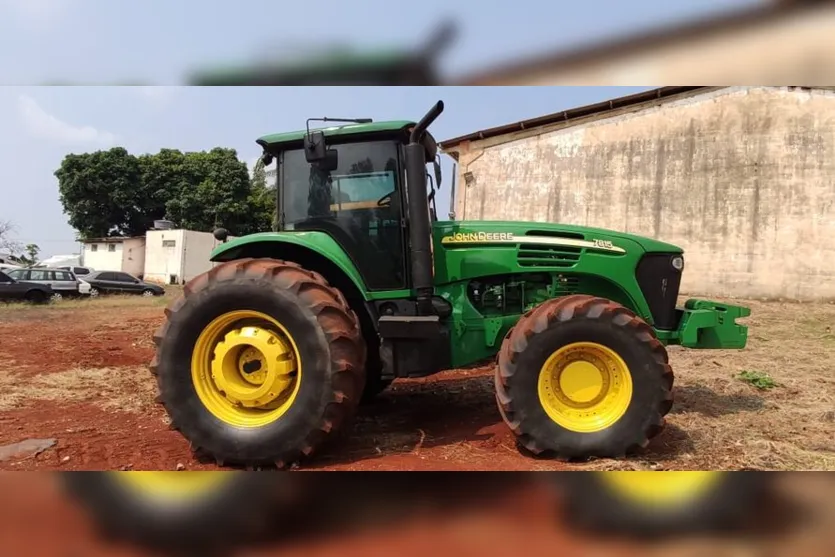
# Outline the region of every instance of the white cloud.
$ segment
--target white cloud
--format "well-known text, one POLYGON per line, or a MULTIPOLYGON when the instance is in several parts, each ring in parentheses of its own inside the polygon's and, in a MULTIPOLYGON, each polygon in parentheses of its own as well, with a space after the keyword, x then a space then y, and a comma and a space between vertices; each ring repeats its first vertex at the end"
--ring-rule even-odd
POLYGON ((34 136, 70 144, 85 144, 112 145, 117 141, 117 137, 112 133, 89 126, 75 126, 66 122, 47 112, 31 97, 20 95, 18 101, 18 112, 29 133, 34 136))

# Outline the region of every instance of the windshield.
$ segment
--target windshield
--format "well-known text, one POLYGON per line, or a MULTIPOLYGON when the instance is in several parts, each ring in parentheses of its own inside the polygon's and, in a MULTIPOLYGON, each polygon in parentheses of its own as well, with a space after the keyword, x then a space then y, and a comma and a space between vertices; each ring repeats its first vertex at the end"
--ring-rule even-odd
POLYGON ((331 171, 324 171, 307 162, 302 149, 284 152, 283 159, 282 194, 282 209, 285 227, 292 230, 294 224, 310 219, 339 216, 342 212, 360 209, 376 209, 380 207, 379 203, 397 190, 398 156, 398 144, 391 141, 370 142, 331 146, 338 152, 338 167, 331 171))

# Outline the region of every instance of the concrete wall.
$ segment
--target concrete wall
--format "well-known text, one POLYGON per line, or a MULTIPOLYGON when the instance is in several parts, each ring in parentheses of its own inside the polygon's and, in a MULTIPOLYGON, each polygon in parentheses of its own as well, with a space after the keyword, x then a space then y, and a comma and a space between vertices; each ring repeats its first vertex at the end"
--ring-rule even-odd
POLYGON ((683 290, 690 294, 748 297, 783 297, 793 299, 835 299, 835 193, 835 94, 831 91, 760 87, 734 87, 719 89, 606 118, 589 118, 577 124, 550 127, 550 131, 526 131, 510 137, 492 138, 459 146, 459 190, 456 207, 458 219, 490 219, 556 222, 605 227, 654 237, 682 246, 686 251, 686 269, 683 290), (467 186, 464 174, 469 171, 475 179, 467 186))
POLYGON ((725 29, 689 37, 672 36, 666 41, 620 51, 608 50, 596 56, 575 61, 565 60, 523 70, 498 73, 487 71, 483 75, 462 80, 461 85, 633 85, 637 83, 653 84, 700 85, 707 83, 739 84, 828 83, 835 82, 835 49, 829 47, 835 28, 835 6, 829 4, 740 28, 725 29))
POLYGON ((142 276, 144 272, 145 254, 145 248, 146 238, 133 238, 125 241, 123 245, 121 270, 135 276, 142 276))
MULTIPOLYGON (((211 233, 185 230, 154 230, 147 233, 147 239, 145 259, 145 280, 166 284, 174 283, 182 284, 211 269, 214 265, 209 259, 211 252, 219 243, 211 233)), ((230 240, 235 238, 230 236, 230 240)))
POLYGON ((135 276, 142 275, 144 268, 145 246, 145 238, 128 238, 121 240, 109 239, 108 241, 90 242, 84 244, 83 255, 83 264, 96 270, 109 271, 124 271, 135 276))
POLYGON ((145 269, 144 270, 145 280, 169 285, 172 281, 171 277, 176 277, 172 282, 177 282, 178 278, 181 273, 183 230, 153 230, 146 233, 145 269))

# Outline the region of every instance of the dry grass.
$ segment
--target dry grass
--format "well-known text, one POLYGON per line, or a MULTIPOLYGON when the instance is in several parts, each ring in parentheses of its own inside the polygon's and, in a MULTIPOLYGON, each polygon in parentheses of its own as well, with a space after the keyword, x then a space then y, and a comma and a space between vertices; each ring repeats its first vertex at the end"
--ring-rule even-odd
POLYGON ((789 470, 835 470, 835 333, 835 305, 748 301, 739 302, 752 308, 752 315, 745 320, 750 327, 748 347, 740 351, 705 351, 670 348, 671 363, 676 374, 676 401, 668 420, 669 427, 658 441, 659 446, 645 461, 616 463, 606 460, 591 465, 600 468, 643 468, 655 464, 678 469, 730 469, 744 467, 789 470), (742 372, 770 377, 775 384, 762 390, 739 376, 742 372))
POLYGON ((78 369, 32 377, 22 378, 8 371, 0 370, 0 412, 23 407, 34 401, 83 402, 89 402, 103 409, 112 409, 129 412, 145 412, 153 406, 156 393, 156 386, 146 367, 113 367, 115 368, 78 369))
MULTIPOLYGON (((676 402, 668 418, 668 427, 642 457, 618 461, 602 460, 576 466, 581 469, 728 469, 751 468, 790 470, 835 470, 835 305, 748 301, 740 302, 751 307, 749 346, 744 350, 723 351, 668 349, 676 378, 676 402), (768 377, 762 389, 740 376, 744 371, 752 378, 768 377)), ((15 373, 9 360, 0 363, 0 412, 40 400, 61 401, 87 401, 102 407, 144 412, 153 406, 154 385, 143 366, 69 370, 25 379, 15 373)), ((165 304, 171 294, 163 298, 105 298, 77 302, 93 309, 119 308, 122 322, 130 318, 132 309, 165 304)), ((467 460, 471 455, 466 446, 456 444, 447 456, 467 460)), ((52 309, 30 313, 28 309, 19 315, 24 319, 50 319, 52 309)), ((384 439, 384 445, 402 441, 396 431, 391 439, 384 439)), ((530 468, 549 467, 547 463, 530 460, 530 468)), ((422 423, 404 425, 411 435, 422 423)), ((496 408, 491 405, 482 410, 492 416, 496 408)), ((79 311, 77 319, 82 321, 86 312, 79 311)), ((8 321, 8 313, 0 317, 8 321)))
POLYGON ((146 307, 164 307, 174 298, 180 295, 182 288, 175 286, 166 286, 166 295, 155 297, 146 297, 135 295, 105 295, 94 298, 65 299, 60 301, 41 305, 20 302, 0 303, 0 316, 6 318, 9 314, 21 312, 66 310, 68 309, 95 309, 118 308, 123 309, 146 307))

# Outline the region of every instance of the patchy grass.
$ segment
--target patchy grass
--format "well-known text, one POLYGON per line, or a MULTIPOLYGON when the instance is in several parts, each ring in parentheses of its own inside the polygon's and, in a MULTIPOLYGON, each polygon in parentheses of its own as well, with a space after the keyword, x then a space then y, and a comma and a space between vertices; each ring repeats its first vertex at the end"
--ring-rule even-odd
POLYGON ((766 390, 774 388, 779 385, 767 374, 756 371, 743 370, 745 371, 740 372, 737 377, 741 380, 761 390, 766 390))
POLYGON ((130 412, 140 412, 148 410, 154 403, 156 392, 156 385, 145 366, 89 369, 75 369, 38 376, 23 378, 7 371, 0 371, 0 412, 20 408, 35 401, 80 402, 90 402, 103 409, 112 409, 130 412))
POLYGON ((36 318, 44 314, 64 313, 69 311, 73 313, 88 310, 127 310, 145 308, 163 308, 182 293, 182 287, 168 285, 164 295, 150 298, 137 295, 104 295, 92 298, 65 299, 58 302, 52 302, 40 305, 21 302, 7 303, 0 303, 0 322, 14 320, 18 318, 27 319, 36 318))

